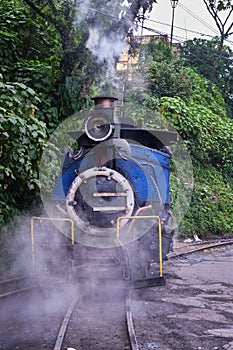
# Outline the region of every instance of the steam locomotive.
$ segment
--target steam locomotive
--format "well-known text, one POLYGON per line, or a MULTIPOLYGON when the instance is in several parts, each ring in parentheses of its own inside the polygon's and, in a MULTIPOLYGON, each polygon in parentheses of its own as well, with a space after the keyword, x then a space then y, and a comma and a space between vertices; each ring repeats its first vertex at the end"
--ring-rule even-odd
POLYGON ((177 133, 158 130, 147 130, 137 127, 132 119, 124 114, 123 107, 116 97, 98 96, 93 98, 95 105, 93 111, 87 115, 84 124, 85 131, 81 130, 66 131, 72 138, 77 141, 78 147, 66 153, 63 160, 62 172, 58 178, 52 192, 52 199, 58 208, 62 208, 59 203, 66 202, 66 212, 68 216, 75 223, 75 242, 72 252, 72 269, 79 279, 86 278, 114 278, 140 285, 140 281, 163 284, 164 278, 159 270, 161 262, 169 251, 173 235, 170 190, 170 163, 171 155, 169 144, 177 140, 177 133))

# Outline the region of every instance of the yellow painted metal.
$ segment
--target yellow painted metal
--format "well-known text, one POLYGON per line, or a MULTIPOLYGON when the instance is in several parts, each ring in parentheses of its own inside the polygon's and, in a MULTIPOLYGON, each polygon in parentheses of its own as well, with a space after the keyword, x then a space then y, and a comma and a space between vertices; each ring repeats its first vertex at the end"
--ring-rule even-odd
POLYGON ((122 216, 117 218, 117 238, 118 242, 120 239, 120 221, 126 219, 157 219, 158 223, 158 228, 159 246, 159 274, 161 278, 163 276, 163 272, 162 249, 162 236, 161 221, 159 216, 155 216, 151 215, 153 216, 122 216))
POLYGON ((35 271, 35 256, 34 241, 34 221, 32 217, 31 219, 31 237, 32 253, 32 270, 34 274, 35 271))
POLYGON ((74 244, 74 221, 68 218, 59 218, 41 217, 34 216, 32 217, 31 218, 31 238, 32 256, 32 269, 34 273, 35 271, 35 248, 34 229, 34 220, 42 220, 59 221, 65 221, 70 222, 71 226, 71 242, 73 246, 74 244))

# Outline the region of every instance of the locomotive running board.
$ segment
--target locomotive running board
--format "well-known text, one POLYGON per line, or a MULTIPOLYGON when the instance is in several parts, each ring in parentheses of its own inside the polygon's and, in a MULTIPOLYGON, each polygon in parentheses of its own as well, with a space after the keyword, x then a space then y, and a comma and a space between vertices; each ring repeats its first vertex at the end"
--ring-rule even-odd
POLYGON ((145 279, 141 279, 133 281, 132 282, 132 287, 135 289, 150 287, 163 286, 166 284, 166 280, 164 276, 159 276, 157 277, 149 278, 145 279))

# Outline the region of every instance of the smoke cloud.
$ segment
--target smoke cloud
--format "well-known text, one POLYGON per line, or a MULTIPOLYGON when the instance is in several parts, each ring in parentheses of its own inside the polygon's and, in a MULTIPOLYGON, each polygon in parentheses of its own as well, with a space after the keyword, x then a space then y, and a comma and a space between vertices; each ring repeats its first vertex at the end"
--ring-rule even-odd
POLYGON ((82 1, 78 1, 76 9, 76 17, 73 25, 77 27, 79 26, 87 32, 89 36, 85 46, 91 51, 96 58, 98 63, 104 63, 107 71, 106 74, 108 81, 116 85, 116 72, 115 68, 117 59, 121 56, 123 49, 127 51, 129 49, 129 45, 124 40, 128 33, 134 26, 134 19, 127 1, 120 2, 118 1, 97 1, 94 3, 89 0, 82 1))
POLYGON ((89 38, 86 45, 94 54, 101 61, 107 60, 107 62, 111 64, 109 65, 114 65, 115 61, 115 57, 119 56, 122 51, 122 49, 127 47, 126 43, 124 42, 119 34, 115 34, 111 33, 110 32, 108 36, 105 35, 103 36, 98 27, 93 27, 95 28, 90 28, 89 33, 89 38))

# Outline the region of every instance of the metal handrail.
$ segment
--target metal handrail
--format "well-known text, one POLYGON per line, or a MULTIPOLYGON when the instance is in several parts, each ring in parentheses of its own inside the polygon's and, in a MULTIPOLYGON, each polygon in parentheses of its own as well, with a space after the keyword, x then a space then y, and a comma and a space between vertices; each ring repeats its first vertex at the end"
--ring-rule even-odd
POLYGON ((67 221, 71 223, 71 242, 73 246, 74 244, 74 223, 72 219, 66 218, 58 218, 42 217, 32 216, 31 219, 31 239, 32 257, 32 269, 34 274, 35 272, 35 249, 34 230, 34 220, 42 220, 59 221, 67 221))

